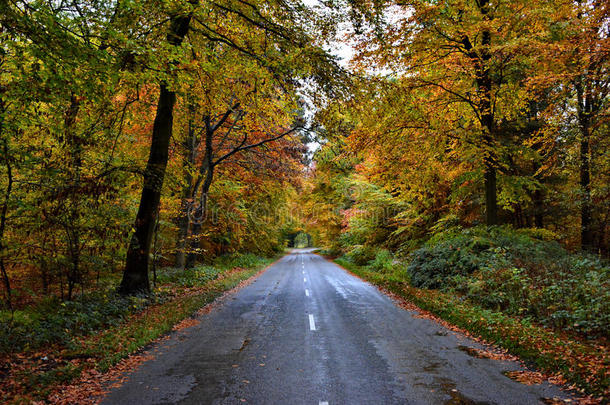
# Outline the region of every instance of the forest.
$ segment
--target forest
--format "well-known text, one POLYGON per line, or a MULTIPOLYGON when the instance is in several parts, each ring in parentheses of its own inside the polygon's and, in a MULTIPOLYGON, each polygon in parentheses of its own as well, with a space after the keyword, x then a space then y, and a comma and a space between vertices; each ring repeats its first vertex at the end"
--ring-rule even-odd
POLYGON ((610 394, 607 335, 610 328, 610 6, 601 0, 330 0, 326 1, 276 0, 0 0, 0 268, 2 301, 0 313, 0 393, 17 403, 52 398, 57 388, 93 368, 102 372, 171 328, 207 302, 261 270, 290 247, 312 246, 354 273, 533 362, 596 398, 610 394), (337 57, 336 48, 349 48, 350 57, 337 57))

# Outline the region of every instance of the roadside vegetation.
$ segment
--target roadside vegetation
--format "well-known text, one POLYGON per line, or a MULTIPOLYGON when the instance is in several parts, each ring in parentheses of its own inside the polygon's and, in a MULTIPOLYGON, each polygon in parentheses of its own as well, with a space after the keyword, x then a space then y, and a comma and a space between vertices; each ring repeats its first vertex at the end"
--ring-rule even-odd
POLYGON ((13 312, 3 311, 0 333, 0 377, 2 381, 0 394, 7 403, 27 403, 44 400, 61 386, 79 378, 84 372, 94 370, 102 374, 123 359, 137 352, 158 338, 170 332, 175 325, 195 314, 198 310, 241 282, 251 277, 274 260, 249 254, 218 257, 211 265, 201 265, 185 270, 173 268, 165 268, 159 271, 156 287, 151 294, 123 298, 112 289, 85 294, 72 301, 48 300, 37 305, 13 312))

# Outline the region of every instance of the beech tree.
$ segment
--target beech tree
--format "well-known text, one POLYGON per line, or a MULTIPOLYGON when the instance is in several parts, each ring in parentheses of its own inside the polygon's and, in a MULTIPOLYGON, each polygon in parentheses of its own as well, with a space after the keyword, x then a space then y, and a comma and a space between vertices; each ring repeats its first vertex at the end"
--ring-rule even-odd
MULTIPOLYGON (((266 70, 271 74, 271 78, 279 89, 294 88, 296 79, 300 77, 314 77, 321 86, 329 86, 337 74, 337 67, 329 56, 311 40, 306 31, 296 25, 305 9, 298 3, 293 7, 283 3, 267 4, 265 11, 256 4, 241 1, 223 3, 211 2, 206 4, 211 10, 198 6, 198 2, 190 2, 188 7, 170 11, 169 31, 166 43, 178 49, 190 30, 196 40, 188 42, 192 50, 193 61, 197 59, 197 48, 204 50, 214 49, 213 44, 220 44, 237 52, 246 65, 266 70)), ((148 261, 156 213, 158 209, 172 131, 173 110, 176 96, 168 81, 162 81, 153 132, 149 161, 145 173, 144 187, 136 220, 135 229, 128 253, 123 279, 119 290, 126 294, 149 290, 148 261)), ((205 207, 207 195, 216 165, 238 152, 254 148, 279 139, 297 128, 268 133, 267 137, 252 139, 248 131, 241 131, 242 139, 214 160, 212 139, 217 130, 221 128, 240 104, 239 100, 222 114, 217 122, 212 121, 215 112, 203 109, 203 120, 205 129, 203 159, 199 179, 193 188, 192 197, 201 189, 201 207, 205 207)), ((193 73, 206 74, 206 66, 202 64, 202 70, 193 73)), ((175 64, 170 60, 166 63, 169 70, 175 64)), ((238 121, 244 117, 233 117, 232 121, 238 121)))
MULTIPOLYGON (((136 292, 149 292, 149 285, 148 267, 151 244, 155 226, 155 220, 159 207, 163 182, 168 159, 169 144, 172 136, 173 124, 173 112, 176 99, 176 92, 171 87, 174 83, 170 83, 167 79, 163 79, 159 86, 159 98, 157 104, 157 110, 153 126, 149 158, 144 174, 144 184, 134 228, 134 232, 128 249, 125 268, 119 290, 122 294, 130 294, 136 292)), ((180 47, 189 30, 193 13, 198 1, 192 0, 185 4, 189 7, 170 10, 170 18, 167 36, 167 43, 172 47, 180 47)), ((169 60, 167 67, 170 71, 177 61, 169 60)))
POLYGON ((528 63, 534 53, 533 47, 545 33, 541 29, 545 22, 540 19, 538 11, 550 7, 549 3, 537 2, 535 6, 518 2, 490 2, 486 0, 458 0, 438 2, 421 1, 401 2, 383 2, 373 9, 365 3, 356 3, 355 10, 366 18, 370 14, 381 16, 372 20, 368 29, 364 26, 353 38, 360 43, 357 59, 362 67, 381 65, 394 72, 402 81, 404 91, 418 93, 423 97, 421 101, 435 106, 436 112, 450 119, 436 121, 438 132, 458 137, 463 147, 474 149, 480 163, 476 169, 481 171, 484 188, 485 220, 488 225, 498 224, 498 172, 502 172, 504 166, 500 128, 502 122, 515 116, 529 97, 519 77, 520 67, 528 63))

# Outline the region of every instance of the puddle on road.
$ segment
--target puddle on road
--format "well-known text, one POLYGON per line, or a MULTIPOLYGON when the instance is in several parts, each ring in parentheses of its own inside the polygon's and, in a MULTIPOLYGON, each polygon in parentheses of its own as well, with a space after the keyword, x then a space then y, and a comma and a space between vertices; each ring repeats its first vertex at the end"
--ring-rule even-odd
POLYGON ((455 388, 457 386, 451 380, 443 378, 436 380, 440 385, 442 391, 451 397, 443 403, 446 405, 490 405, 490 402, 480 401, 475 401, 461 393, 455 388))
POLYGON ((468 354, 473 357, 480 358, 488 358, 482 353, 483 351, 482 350, 471 347, 460 345, 459 344, 458 349, 468 354))
POLYGON ((423 369, 422 370, 429 373, 435 371, 440 365, 441 367, 441 363, 435 362, 433 362, 421 368, 423 369))
POLYGON ((487 402, 475 401, 465 396, 456 390, 457 391, 452 391, 448 393, 452 398, 445 402, 446 405, 488 405, 491 403, 487 402))

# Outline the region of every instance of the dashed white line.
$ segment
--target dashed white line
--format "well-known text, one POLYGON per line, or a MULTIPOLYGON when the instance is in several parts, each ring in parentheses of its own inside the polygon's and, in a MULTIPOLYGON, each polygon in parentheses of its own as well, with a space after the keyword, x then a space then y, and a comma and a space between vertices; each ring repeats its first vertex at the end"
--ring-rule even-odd
POLYGON ((310 329, 311 331, 315 331, 316 329, 314 318, 315 317, 311 314, 309 314, 309 319, 310 329))
POLYGON ((303 282, 307 282, 307 279, 306 278, 302 279, 305 281, 303 282))
POLYGON ((305 293, 308 298, 310 295, 309 290, 307 289, 305 289, 305 293))
POLYGON ((320 400, 319 405, 328 405, 328 402, 326 401, 321 401, 320 400))

